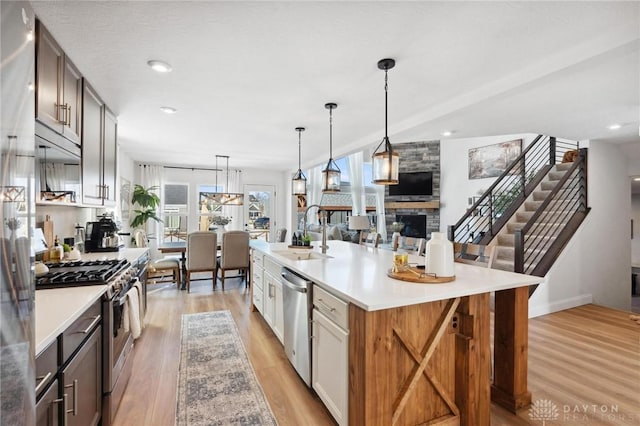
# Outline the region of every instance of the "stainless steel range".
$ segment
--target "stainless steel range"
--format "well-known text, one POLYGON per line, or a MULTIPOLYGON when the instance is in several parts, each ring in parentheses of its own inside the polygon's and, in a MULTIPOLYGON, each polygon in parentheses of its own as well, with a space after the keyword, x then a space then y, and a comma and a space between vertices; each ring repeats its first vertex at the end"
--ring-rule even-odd
POLYGON ((125 259, 116 260, 111 260, 80 261, 66 262, 50 262, 45 264, 49 268, 49 272, 36 278, 36 289, 45 289, 66 287, 88 285, 104 285, 109 284, 111 279, 116 277, 120 273, 130 268, 130 263, 125 259))
POLYGON ((133 359, 132 355, 133 345, 133 338, 130 331, 126 331, 123 322, 123 313, 127 298, 127 293, 134 285, 142 271, 138 271, 138 267, 132 265, 125 259, 118 260, 81 261, 73 262, 47 263, 49 273, 36 278, 36 289, 46 289, 88 285, 110 285, 103 298, 102 306, 103 336, 103 401, 102 426, 109 426, 112 422, 131 374, 133 359))

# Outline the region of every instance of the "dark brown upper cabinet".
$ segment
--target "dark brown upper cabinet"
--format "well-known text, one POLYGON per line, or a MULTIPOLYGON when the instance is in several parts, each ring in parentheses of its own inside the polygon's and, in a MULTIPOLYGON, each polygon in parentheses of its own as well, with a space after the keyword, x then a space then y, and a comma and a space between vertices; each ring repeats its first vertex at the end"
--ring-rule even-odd
POLYGON ((81 144, 81 133, 82 117, 81 112, 82 90, 82 75, 41 22, 37 20, 36 28, 36 119, 40 122, 78 145, 81 144))

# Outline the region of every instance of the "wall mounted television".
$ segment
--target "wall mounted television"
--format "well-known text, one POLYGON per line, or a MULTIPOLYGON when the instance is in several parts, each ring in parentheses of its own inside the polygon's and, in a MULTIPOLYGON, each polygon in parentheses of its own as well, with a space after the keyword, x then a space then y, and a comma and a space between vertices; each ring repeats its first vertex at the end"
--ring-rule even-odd
POLYGON ((389 185, 389 196, 418 195, 433 195, 433 172, 430 171, 426 172, 417 172, 399 173, 399 183, 396 185, 389 185))

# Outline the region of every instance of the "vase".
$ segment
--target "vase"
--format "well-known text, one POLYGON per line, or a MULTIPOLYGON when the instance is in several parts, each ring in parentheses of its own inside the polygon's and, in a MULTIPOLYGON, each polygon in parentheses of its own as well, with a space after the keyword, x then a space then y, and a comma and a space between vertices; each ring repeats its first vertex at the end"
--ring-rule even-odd
POLYGON ((426 252, 425 271, 428 273, 434 274, 438 277, 451 277, 455 275, 454 259, 453 252, 453 245, 451 241, 447 240, 444 233, 438 232, 433 232, 431 238, 426 245, 426 252))
POLYGON ((222 241, 223 235, 226 231, 226 225, 218 225, 216 229, 217 237, 218 244, 220 245, 222 241))
POLYGON ((400 240, 401 235, 400 232, 393 232, 391 242, 392 242, 392 246, 394 250, 398 248, 400 240))

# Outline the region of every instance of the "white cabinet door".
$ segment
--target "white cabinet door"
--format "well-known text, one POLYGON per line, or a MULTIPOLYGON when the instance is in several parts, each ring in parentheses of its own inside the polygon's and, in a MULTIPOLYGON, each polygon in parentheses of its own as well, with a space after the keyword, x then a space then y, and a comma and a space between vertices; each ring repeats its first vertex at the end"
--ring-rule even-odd
POLYGON ((265 320, 271 327, 273 329, 274 325, 275 315, 275 290, 274 279, 268 272, 264 271, 263 280, 263 301, 264 305, 263 316, 265 320))
POLYGON ((339 425, 348 425, 348 333, 336 325, 315 308, 313 312, 312 335, 312 386, 318 395, 339 425))
POLYGON ((283 291, 282 284, 278 279, 274 283, 274 290, 275 294, 274 301, 274 319, 273 330, 276 336, 283 345, 284 343, 283 339, 284 333, 284 316, 283 295, 283 291))

